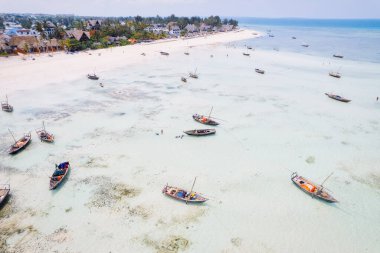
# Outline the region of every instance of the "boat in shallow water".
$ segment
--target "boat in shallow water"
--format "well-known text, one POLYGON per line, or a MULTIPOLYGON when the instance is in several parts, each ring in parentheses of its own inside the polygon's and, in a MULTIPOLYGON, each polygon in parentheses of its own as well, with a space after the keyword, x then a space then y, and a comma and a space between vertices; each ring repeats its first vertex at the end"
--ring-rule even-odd
POLYGON ((70 165, 69 162, 64 162, 56 166, 56 168, 53 174, 50 178, 50 190, 52 190, 54 189, 63 182, 64 179, 67 175, 70 169, 70 165))
POLYGON ((36 132, 37 135, 41 141, 42 143, 42 141, 51 143, 54 142, 54 135, 49 133, 46 131, 44 121, 43 123, 43 127, 41 129, 37 129, 36 132))
POLYGON ((206 125, 210 125, 215 126, 219 125, 219 123, 213 120, 212 120, 210 116, 209 117, 202 115, 195 114, 192 116, 194 120, 198 122, 206 125))
POLYGON ((329 93, 325 93, 325 95, 326 95, 330 98, 336 100, 347 103, 351 101, 351 100, 341 97, 341 96, 329 93))
POLYGON ((260 74, 265 74, 265 71, 257 68, 256 67, 255 72, 256 72, 260 74))
POLYGON ((171 186, 167 185, 163 188, 162 193, 175 199, 186 202, 186 205, 188 202, 193 203, 202 203, 208 200, 208 199, 204 197, 200 194, 193 191, 195 183, 197 178, 195 176, 190 192, 188 192, 185 190, 178 187, 171 186))
POLYGON ((329 75, 332 77, 337 78, 341 78, 341 74, 338 72, 329 72, 329 75))
POLYGON ((196 130, 192 130, 184 131, 184 133, 186 133, 187 135, 198 136, 202 136, 211 135, 216 133, 216 130, 214 129, 194 129, 196 130))
POLYGON ((1 102, 1 107, 3 111, 8 112, 12 112, 13 110, 13 106, 11 106, 8 102, 8 98, 6 95, 6 101, 1 102))
POLYGON ((343 55, 334 54, 333 57, 338 58, 343 58, 343 55))
MULTIPOLYGON (((312 197, 316 197, 325 201, 333 203, 338 201, 334 198, 328 193, 327 192, 323 186, 323 184, 320 185, 316 184, 309 180, 301 176, 300 176, 295 172, 291 174, 291 179, 293 183, 306 193, 312 196, 312 197)), ((324 180, 324 182, 332 175, 331 173, 330 176, 324 180)))
POLYGON ((0 187, 0 208, 4 202, 5 204, 5 201, 8 195, 9 195, 10 189, 10 185, 8 184, 1 184, 0 187))
POLYGON ((100 78, 95 74, 89 74, 87 75, 88 79, 93 80, 97 80, 100 78))
POLYGON ((25 148, 31 141, 31 133, 26 133, 28 134, 24 134, 24 136, 18 140, 9 148, 8 153, 11 154, 16 154, 25 148))

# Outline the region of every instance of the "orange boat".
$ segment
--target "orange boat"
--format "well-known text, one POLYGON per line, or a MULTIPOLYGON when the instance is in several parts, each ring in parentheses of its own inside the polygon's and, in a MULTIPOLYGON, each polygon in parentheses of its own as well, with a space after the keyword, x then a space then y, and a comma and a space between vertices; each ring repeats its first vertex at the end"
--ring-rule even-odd
MULTIPOLYGON (((335 202, 339 202, 334 198, 330 195, 330 194, 326 192, 323 186, 323 184, 319 185, 314 183, 307 179, 301 176, 300 176, 295 172, 291 174, 291 179, 295 185, 296 185, 306 193, 312 196, 313 197, 317 197, 328 202, 334 203, 335 202)), ((324 182, 328 179, 326 177, 326 179, 324 182)))

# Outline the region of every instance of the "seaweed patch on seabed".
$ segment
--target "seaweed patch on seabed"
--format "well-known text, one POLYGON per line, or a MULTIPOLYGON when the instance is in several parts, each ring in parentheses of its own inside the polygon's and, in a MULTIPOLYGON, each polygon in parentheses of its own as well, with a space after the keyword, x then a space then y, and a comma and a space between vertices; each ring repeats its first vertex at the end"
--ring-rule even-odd
POLYGON ((194 223, 198 221, 206 212, 206 207, 194 206, 194 209, 189 212, 187 212, 183 215, 178 215, 170 218, 170 220, 165 220, 161 218, 157 221, 156 226, 166 226, 164 227, 178 226, 179 224, 183 225, 187 225, 190 223, 194 223))
POLYGON ((177 253, 177 252, 186 250, 190 245, 190 241, 180 236, 170 236, 170 237, 162 241, 157 241, 153 240, 148 237, 143 238, 143 242, 146 246, 153 247, 156 251, 158 253, 177 253))
POLYGON ((51 119, 55 121, 57 121, 66 118, 70 116, 70 114, 66 112, 50 111, 39 111, 41 112, 37 112, 34 114, 35 118, 39 119, 43 119, 46 120, 51 119))
POLYGON ((23 222, 28 221, 30 217, 35 215, 35 212, 29 209, 22 211, 18 211, 14 203, 11 199, 0 211, 0 253, 28 252, 24 250, 29 238, 36 236, 39 232, 31 225, 21 225, 23 222), (8 239, 17 236, 15 245, 8 245, 8 239))
MULTIPOLYGON (((357 182, 368 186, 372 188, 375 188, 380 189, 380 174, 378 173, 373 173, 375 172, 370 173, 365 177, 364 178, 353 174, 348 167, 343 165, 339 169, 348 173, 351 178, 352 179, 357 182)), ((346 183, 347 185, 347 182, 346 183)))

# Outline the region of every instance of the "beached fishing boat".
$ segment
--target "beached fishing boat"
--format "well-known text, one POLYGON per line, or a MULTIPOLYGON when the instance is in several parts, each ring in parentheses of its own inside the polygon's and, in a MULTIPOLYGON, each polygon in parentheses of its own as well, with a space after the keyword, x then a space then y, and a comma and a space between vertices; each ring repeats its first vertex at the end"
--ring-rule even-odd
POLYGON ((199 76, 196 74, 197 69, 196 68, 194 72, 190 72, 189 75, 191 78, 198 79, 199 76))
POLYGON ((185 77, 181 77, 181 81, 186 83, 187 81, 187 80, 185 77))
POLYGON ((8 195, 9 195, 10 189, 10 185, 8 184, 0 184, 0 208, 4 202, 5 204, 5 201, 8 195))
POLYGON ((51 134, 46 131, 44 121, 43 123, 43 127, 39 129, 36 129, 36 133, 39 138, 41 141, 41 142, 43 141, 51 143, 54 142, 54 135, 51 134))
POLYGON ((333 57, 338 58, 343 58, 343 55, 334 54, 333 57))
POLYGON ((294 37, 293 35, 292 39, 296 39, 295 35, 294 37))
POLYGON ((195 114, 192 116, 194 120, 198 122, 203 124, 215 126, 219 125, 219 123, 211 119, 211 118, 209 115, 208 117, 203 115, 195 114))
POLYGON ((189 53, 187 52, 184 53, 185 55, 189 55, 189 53))
POLYGON ((310 46, 307 44, 303 44, 300 46, 305 47, 306 47, 306 48, 310 46))
POLYGON ((341 78, 341 74, 338 72, 329 72, 329 75, 332 77, 337 78, 341 78))
POLYGON ((160 54, 166 56, 170 55, 169 54, 169 53, 162 51, 161 50, 160 54))
POLYGON ((330 98, 336 100, 347 103, 351 101, 351 100, 341 97, 341 96, 329 93, 325 93, 325 95, 326 95, 330 98))
POLYGON ((69 162, 64 162, 56 166, 56 168, 54 172, 50 178, 50 190, 52 190, 56 188, 59 184, 61 184, 64 179, 68 173, 70 169, 70 165, 69 162))
POLYGON ((12 145, 11 146, 8 151, 9 154, 15 154, 19 152, 25 148, 31 141, 31 133, 24 134, 24 136, 18 140, 16 140, 11 132, 10 132, 15 141, 16 142, 12 145))
POLYGON ((187 203, 202 203, 208 200, 208 199, 204 197, 200 194, 193 191, 194 185, 195 185, 196 177, 191 188, 190 192, 188 192, 182 188, 166 185, 161 192, 168 196, 178 200, 183 201, 187 203))
POLYGON ((249 50, 252 50, 252 47, 251 46, 247 46, 248 51, 249 50))
POLYGON ((186 133, 187 135, 196 136, 202 136, 211 135, 216 133, 216 130, 214 129, 194 129, 196 130, 192 130, 184 131, 184 133, 186 133))
POLYGON ((255 72, 259 73, 260 74, 265 74, 265 71, 257 68, 255 68, 255 72))
POLYGON ((12 112, 13 110, 13 106, 11 106, 8 102, 8 98, 6 94, 6 101, 1 102, 1 107, 3 111, 8 112, 12 112))
POLYGON ((98 80, 99 78, 95 73, 93 74, 89 74, 87 75, 88 79, 93 80, 98 80))
POLYGON ((312 197, 316 197, 325 201, 333 203, 338 201, 334 198, 328 193, 327 192, 324 187, 323 184, 332 174, 329 175, 324 181, 321 185, 316 184, 305 178, 301 176, 300 176, 295 172, 291 174, 291 179, 296 186, 297 186, 306 193, 312 196, 312 197))
POLYGON ((212 119, 211 114, 213 110, 213 107, 212 107, 208 116, 200 115, 199 114, 195 114, 192 116, 194 120, 198 122, 206 125, 210 125, 215 126, 219 125, 219 123, 212 119))
POLYGON ((248 53, 243 53, 244 56, 250 56, 250 54, 248 53))

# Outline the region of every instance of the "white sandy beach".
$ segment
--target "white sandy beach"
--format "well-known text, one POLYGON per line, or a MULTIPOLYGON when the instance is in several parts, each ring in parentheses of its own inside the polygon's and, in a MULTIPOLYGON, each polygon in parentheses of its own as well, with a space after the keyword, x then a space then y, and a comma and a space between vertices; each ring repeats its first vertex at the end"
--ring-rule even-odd
POLYGON ((244 30, 200 38, 92 51, 69 55, 63 53, 35 56, 36 60, 23 61, 18 57, 0 58, 0 96, 2 100, 6 92, 15 110, 11 115, 1 111, 0 124, 0 183, 10 182, 12 195, 0 211, 0 250, 7 252, 266 252, 377 252, 380 247, 380 102, 375 101, 380 91, 380 64, 310 56, 295 53, 259 50, 249 51, 250 57, 243 56, 244 48, 234 46, 235 41, 253 38, 254 31, 244 30), (334 173, 325 185, 340 203, 330 204, 311 198, 292 184, 290 174, 295 171, 319 184, 333 171, 334 173), (166 183, 189 189, 196 175, 195 189, 211 199, 203 205, 187 205, 164 196, 161 191, 166 183), (174 138, 186 130, 205 127, 191 119, 194 113, 207 114, 213 105, 213 116, 221 120, 216 135, 203 138, 174 138), (47 189, 54 164, 69 160, 73 169, 64 184, 54 192, 47 189), (12 142, 8 127, 19 137, 25 132, 32 131, 32 142, 23 152, 11 157, 5 152, 12 142), (43 122, 56 137, 55 144, 40 143, 34 131, 43 122), (324 92, 333 92, 353 100, 347 104, 327 98, 324 92), (189 79, 185 85, 179 78, 196 69, 199 74, 199 80, 189 79), (327 75, 339 64, 343 76, 340 80, 327 75), (95 71, 100 77, 99 81, 88 80, 86 75, 95 71), (265 76, 255 73, 254 68, 265 69, 265 76), (160 51, 170 52, 169 56, 160 55, 160 51))

